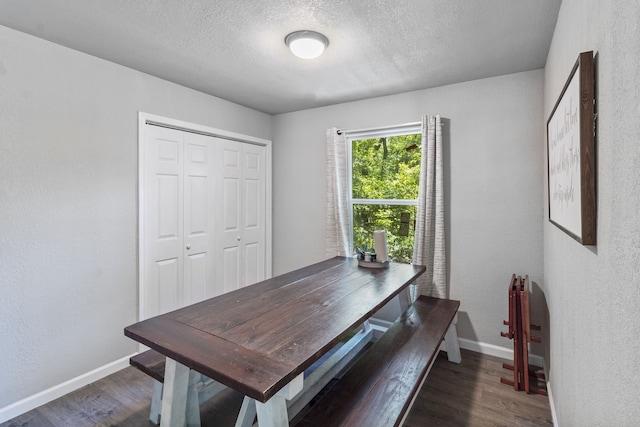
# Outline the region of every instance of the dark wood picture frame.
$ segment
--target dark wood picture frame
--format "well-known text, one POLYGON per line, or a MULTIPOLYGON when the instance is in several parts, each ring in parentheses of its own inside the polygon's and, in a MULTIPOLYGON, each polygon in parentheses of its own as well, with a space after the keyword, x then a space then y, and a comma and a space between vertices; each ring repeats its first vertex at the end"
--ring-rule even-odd
POLYGON ((595 141, 595 88, 593 51, 580 53, 580 54, 551 113, 547 123, 547 150, 549 221, 564 231, 583 245, 596 245, 597 208, 596 200, 595 141))

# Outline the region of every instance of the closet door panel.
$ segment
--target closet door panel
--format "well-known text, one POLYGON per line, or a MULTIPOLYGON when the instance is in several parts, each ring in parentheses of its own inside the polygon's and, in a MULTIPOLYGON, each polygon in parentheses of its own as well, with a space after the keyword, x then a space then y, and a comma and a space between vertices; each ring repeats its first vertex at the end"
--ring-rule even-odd
POLYGON ((217 139, 216 142, 219 164, 217 171, 219 184, 217 212, 219 211, 217 229, 218 253, 224 254, 218 267, 217 277, 222 284, 225 292, 237 289, 243 285, 244 279, 241 268, 243 264, 241 249, 242 239, 242 212, 244 208, 242 193, 242 171, 241 160, 242 144, 231 140, 217 139))
POLYGON ((191 133, 185 133, 184 157, 185 195, 184 200, 185 259, 184 304, 191 304, 202 300, 215 294, 214 259, 214 226, 215 217, 214 206, 215 200, 214 147, 215 141, 213 137, 191 133))
POLYGON ((241 257, 237 247, 230 247, 223 250, 220 266, 218 270, 221 277, 221 282, 223 286, 222 292, 228 292, 237 289, 241 286, 240 270, 239 267, 241 263, 241 257))
POLYGON ((157 127, 149 127, 145 141, 144 172, 144 204, 142 208, 144 212, 144 258, 141 265, 144 270, 144 291, 143 316, 148 318, 179 307, 182 303, 183 249, 184 239, 182 226, 183 222, 183 132, 157 127))
POLYGON ((154 307, 158 312, 154 314, 150 313, 150 317, 180 308, 181 292, 182 287, 181 272, 181 259, 178 257, 156 262, 156 273, 155 278, 156 282, 154 307))
POLYGON ((209 281, 213 271, 213 263, 210 258, 212 254, 205 252, 200 253, 188 254, 185 259, 185 268, 184 305, 195 303, 203 300, 209 297, 208 292, 209 281))
POLYGON ((249 244, 244 245, 244 273, 245 281, 244 286, 246 286, 263 280, 264 274, 261 268, 264 263, 260 258, 260 254, 264 251, 260 247, 264 245, 257 243, 249 244))
POLYGON ((248 144, 243 144, 243 186, 244 208, 242 212, 242 238, 244 257, 243 273, 245 278, 244 286, 252 284, 265 279, 265 263, 266 255, 265 251, 266 229, 266 202, 265 198, 266 190, 265 147, 248 144))

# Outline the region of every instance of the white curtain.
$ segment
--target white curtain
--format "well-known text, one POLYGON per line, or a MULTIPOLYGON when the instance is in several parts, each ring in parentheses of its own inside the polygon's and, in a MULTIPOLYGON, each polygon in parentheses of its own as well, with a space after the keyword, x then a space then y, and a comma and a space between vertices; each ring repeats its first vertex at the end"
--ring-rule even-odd
POLYGON ((344 134, 338 134, 338 129, 332 128, 327 130, 326 138, 327 160, 327 206, 325 247, 327 257, 342 256, 351 256, 351 232, 350 217, 347 202, 347 160, 346 139, 344 134))
POLYGON ((443 147, 440 115, 435 116, 424 116, 422 122, 422 150, 418 206, 414 244, 413 263, 426 266, 426 272, 416 280, 415 296, 424 295, 442 298, 447 298, 446 281, 445 237, 444 210, 443 177, 443 147))

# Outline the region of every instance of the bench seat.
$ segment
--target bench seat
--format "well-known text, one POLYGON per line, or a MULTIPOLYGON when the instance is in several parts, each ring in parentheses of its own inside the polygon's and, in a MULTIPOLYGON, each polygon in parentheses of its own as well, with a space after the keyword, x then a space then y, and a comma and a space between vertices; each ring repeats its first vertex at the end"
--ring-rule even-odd
POLYGON ((420 296, 396 322, 355 362, 354 366, 325 393, 309 410, 296 425, 296 427, 337 426, 389 427, 401 425, 425 379, 435 359, 442 341, 446 341, 449 360, 460 363, 460 355, 455 328, 456 316, 460 301, 449 300, 420 296))
POLYGON ((147 350, 130 358, 130 364, 153 378, 161 383, 164 383, 164 376, 166 357, 160 353, 154 350, 147 350))

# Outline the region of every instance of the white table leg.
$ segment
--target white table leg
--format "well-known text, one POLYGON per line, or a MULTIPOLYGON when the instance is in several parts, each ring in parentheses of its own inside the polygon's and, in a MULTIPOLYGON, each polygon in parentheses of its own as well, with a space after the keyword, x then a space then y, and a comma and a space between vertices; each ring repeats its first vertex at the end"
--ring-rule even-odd
POLYGON ((400 306, 400 313, 404 313, 412 303, 411 299, 410 290, 410 286, 407 286, 406 288, 397 295, 397 299, 400 306))
POLYGON ((165 365, 165 378, 162 402, 161 420, 161 427, 181 427, 186 425, 186 406, 189 382, 189 375, 190 369, 172 359, 167 357, 165 365))
POLYGON ((288 416, 286 403, 286 399, 281 396, 275 395, 265 403, 255 401, 259 427, 285 427, 289 425, 288 420, 288 416))
POLYGON ((289 423, 288 417, 286 400, 290 400, 303 390, 304 376, 304 372, 295 378, 274 395, 271 399, 264 403, 255 401, 258 423, 258 427, 288 427, 289 423))
POLYGON ((236 422, 235 427, 250 427, 253 425, 256 414, 256 401, 246 396, 245 396, 236 422))
POLYGON ((186 423, 187 427, 201 427, 200 416, 200 409, 198 391, 198 385, 202 376, 201 374, 194 370, 190 370, 186 407, 186 423))
POLYGON ((160 418, 162 403, 163 383, 154 379, 154 385, 152 398, 151 402, 150 415, 149 419, 153 424, 158 425, 160 424, 160 418))
POLYGON ((446 344, 447 350, 447 357, 450 362, 459 363, 461 362, 461 354, 457 334, 456 323, 457 325, 457 312, 452 322, 445 335, 444 340, 446 344))

